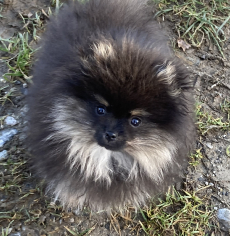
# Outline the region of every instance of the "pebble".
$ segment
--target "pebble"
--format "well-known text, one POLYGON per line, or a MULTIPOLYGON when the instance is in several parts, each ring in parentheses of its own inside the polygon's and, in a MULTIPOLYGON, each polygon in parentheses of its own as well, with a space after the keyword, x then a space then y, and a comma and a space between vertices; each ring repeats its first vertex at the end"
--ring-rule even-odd
POLYGON ((4 144, 11 139, 14 135, 18 133, 19 132, 15 129, 7 129, 0 132, 0 147, 3 147, 4 144))
POLYGON ((81 215, 81 211, 78 209, 73 209, 72 211, 75 216, 77 216, 81 215))
POLYGON ((206 55, 204 53, 200 58, 204 60, 206 59, 206 55))
POLYGON ((218 208, 216 207, 214 207, 214 210, 218 210, 218 208))
POLYGON ((200 177, 199 176, 198 181, 201 181, 199 182, 206 180, 202 177, 200 177))
MULTIPOLYGON (((2 77, 0 77, 0 82, 5 83, 6 83, 6 80, 2 77)), ((0 0, 0 4, 1 3, 3 2, 0 0)))
POLYGON ((74 218, 70 218, 69 221, 71 223, 75 222, 74 221, 74 218))
POLYGON ((214 148, 213 147, 212 144, 208 142, 207 144, 206 142, 206 146, 210 149, 214 148))
POLYGON ((20 85, 21 83, 22 82, 17 80, 13 83, 15 83, 15 85, 20 85))
POLYGON ((4 150, 0 152, 0 161, 5 160, 7 157, 7 150, 4 150))
POLYGON ((16 119, 14 117, 10 116, 8 116, 4 121, 5 124, 9 126, 13 126, 17 124, 18 123, 16 119))
POLYGON ((226 208, 222 208, 224 209, 219 209, 217 212, 217 217, 219 221, 220 222, 228 229, 230 229, 230 210, 226 208))
POLYGON ((21 236, 21 233, 20 232, 16 232, 16 233, 9 234, 8 236, 21 236))

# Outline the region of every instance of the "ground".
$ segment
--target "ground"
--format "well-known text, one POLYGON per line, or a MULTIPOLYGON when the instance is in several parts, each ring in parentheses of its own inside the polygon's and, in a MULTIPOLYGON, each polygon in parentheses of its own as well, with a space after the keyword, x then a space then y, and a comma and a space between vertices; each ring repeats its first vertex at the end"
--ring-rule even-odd
MULTIPOLYGON (((30 235, 123 235, 144 235, 146 231, 151 235, 155 234, 148 230, 150 220, 149 211, 145 210, 136 215, 130 210, 124 217, 115 213, 109 218, 103 215, 93 214, 86 210, 82 212, 72 211, 65 211, 59 206, 53 203, 49 196, 44 195, 44 186, 36 181, 29 171, 27 161, 30 155, 25 142, 27 126, 26 118, 27 106, 25 99, 30 79, 30 74, 27 63, 30 58, 25 58, 37 48, 37 42, 43 30, 44 23, 51 11, 55 11, 49 0, 0 0, 0 39, 7 45, 11 44, 11 48, 16 47, 23 41, 25 55, 20 56, 23 60, 17 63, 23 63, 24 71, 14 70, 14 79, 10 81, 10 75, 3 78, 4 74, 8 72, 7 60, 12 62, 13 52, 10 57, 8 52, 0 51, 1 58, 0 63, 0 133, 9 131, 10 139, 2 144, 0 139, 0 159, 2 155, 0 163, 0 229, 3 235, 19 236, 30 235), (18 37, 18 42, 3 41, 20 33, 29 32, 28 46, 25 33, 18 37), (32 35, 36 28, 36 34, 32 35), (18 72, 19 77, 15 76, 18 72)), ((177 46, 178 34, 175 26, 176 22, 172 15, 167 15, 167 17, 159 16, 159 21, 170 37, 175 53, 189 69, 191 78, 195 79, 195 90, 197 121, 197 146, 190 160, 190 165, 186 171, 184 184, 176 187, 186 190, 190 194, 194 194, 202 200, 203 210, 208 203, 208 211, 204 211, 208 216, 209 222, 206 224, 215 225, 209 227, 204 231, 199 230, 181 235, 229 235, 228 229, 217 223, 216 216, 216 211, 221 208, 230 208, 230 99, 230 30, 226 27, 225 32, 226 40, 223 46, 224 57, 215 45, 209 40, 205 40, 200 48, 191 47, 184 51, 177 46)), ((174 235, 173 231, 164 231, 161 235, 174 235)), ((16 61, 12 67, 16 68, 16 61)))

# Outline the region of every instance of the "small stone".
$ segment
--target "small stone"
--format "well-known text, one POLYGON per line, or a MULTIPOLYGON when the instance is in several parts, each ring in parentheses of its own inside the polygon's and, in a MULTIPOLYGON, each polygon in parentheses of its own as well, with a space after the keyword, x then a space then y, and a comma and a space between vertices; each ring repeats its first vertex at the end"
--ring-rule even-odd
POLYGON ((214 186, 214 184, 213 183, 209 183, 210 186, 214 186))
MULTIPOLYGON (((6 83, 6 80, 4 78, 0 77, 0 82, 5 83, 6 83)), ((1 1, 3 0, 0 0, 0 3, 3 3, 1 1)))
POLYGON ((108 230, 110 230, 110 223, 108 221, 105 225, 105 228, 108 230))
POLYGON ((74 218, 70 218, 69 221, 71 223, 75 222, 74 221, 74 218))
POLYGON ((218 210, 218 208, 216 207, 214 207, 214 210, 218 210))
POLYGON ((0 199, 0 201, 1 203, 6 202, 8 198, 6 197, 8 196, 3 195, 0 199))
POLYGON ((208 185, 210 184, 207 182, 205 182, 206 187, 208 185))
POLYGON ((206 55, 204 54, 199 57, 204 60, 206 59, 206 55))
POLYGON ((21 236, 21 233, 20 232, 16 232, 16 233, 9 234, 8 236, 21 236))
POLYGON ((230 210, 226 208, 222 208, 224 209, 219 209, 217 212, 217 217, 219 221, 220 222, 228 229, 230 229, 230 210))
POLYGON ((207 189, 207 193, 210 194, 212 193, 212 189, 207 189))
POLYGON ((15 129, 7 129, 0 132, 0 147, 3 147, 4 144, 11 139, 14 135, 18 133, 19 132, 15 129))
POLYGON ((206 146, 210 149, 214 148, 213 147, 212 144, 208 142, 207 144, 206 142, 206 146))
POLYGON ((5 124, 9 126, 13 126, 17 124, 18 123, 16 119, 14 117, 10 116, 8 116, 4 121, 5 124))
POLYGON ((28 94, 28 89, 27 88, 23 88, 22 91, 23 95, 27 96, 28 94))
POLYGON ((203 177, 199 177, 198 180, 198 181, 202 182, 200 181, 204 181, 204 178, 203 177))
POLYGON ((16 80, 15 83, 16 85, 20 85, 21 83, 21 81, 16 80))
POLYGON ((81 211, 78 209, 73 209, 72 211, 75 216, 77 216, 81 215, 81 211))
POLYGON ((7 150, 4 150, 0 152, 0 161, 5 160, 7 157, 7 150))

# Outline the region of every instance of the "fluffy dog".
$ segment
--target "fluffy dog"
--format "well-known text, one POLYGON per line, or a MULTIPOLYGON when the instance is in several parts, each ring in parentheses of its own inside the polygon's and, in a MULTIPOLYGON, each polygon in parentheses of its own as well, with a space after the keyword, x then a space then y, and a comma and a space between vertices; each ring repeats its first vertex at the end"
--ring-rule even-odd
POLYGON ((82 208, 85 204, 90 206, 92 210, 122 209, 125 205, 130 204, 136 207, 145 204, 148 198, 166 189, 175 180, 187 162, 187 157, 192 147, 194 140, 193 100, 192 95, 193 85, 188 76, 186 69, 171 52, 167 44, 167 39, 147 6, 144 0, 90 0, 83 3, 76 1, 63 8, 58 15, 52 19, 47 28, 38 57, 34 67, 33 86, 31 86, 29 99, 30 143, 33 157, 32 161, 36 173, 47 182, 48 188, 63 205, 82 208))

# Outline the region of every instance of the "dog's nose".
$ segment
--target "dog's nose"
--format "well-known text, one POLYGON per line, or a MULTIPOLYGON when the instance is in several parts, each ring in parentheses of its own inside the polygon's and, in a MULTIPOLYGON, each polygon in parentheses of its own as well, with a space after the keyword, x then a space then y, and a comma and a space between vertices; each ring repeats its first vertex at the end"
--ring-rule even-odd
POLYGON ((113 141, 116 139, 116 134, 114 132, 110 131, 106 131, 105 136, 105 137, 108 142, 113 141))

